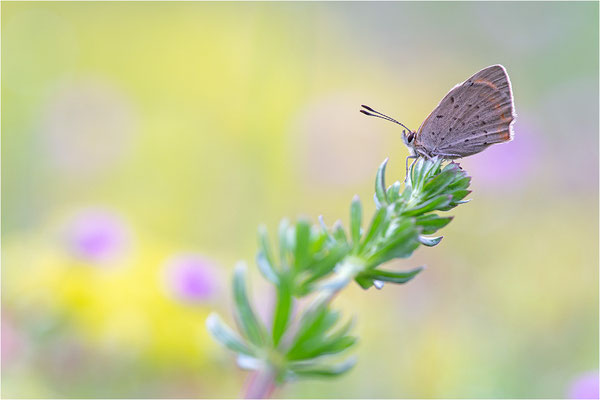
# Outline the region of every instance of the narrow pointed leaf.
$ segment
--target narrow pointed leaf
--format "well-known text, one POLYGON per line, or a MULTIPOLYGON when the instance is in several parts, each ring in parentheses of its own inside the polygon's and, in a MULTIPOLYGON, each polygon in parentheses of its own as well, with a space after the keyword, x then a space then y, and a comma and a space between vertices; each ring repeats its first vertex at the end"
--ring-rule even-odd
POLYGON ((277 346, 288 324, 292 306, 292 294, 288 279, 282 279, 277 288, 277 301, 274 313, 272 332, 272 336, 274 345, 277 346))
POLYGON ((382 163, 378 169, 376 177, 375 186, 375 195, 380 205, 388 205, 386 194, 385 183, 385 171, 387 163, 389 159, 387 157, 382 163))
POLYGON ((428 214, 430 215, 421 216, 416 218, 416 224, 422 228, 422 234, 433 234, 438 230, 444 227, 449 223, 450 223, 453 217, 440 217, 435 214, 428 214))
POLYGON ((355 196, 352 201, 350 210, 350 227, 353 245, 356 250, 358 250, 359 242, 360 242, 362 218, 362 208, 359 197, 355 196))
POLYGON ((449 170, 451 171, 444 171, 434 177, 425 184, 422 190, 425 195, 430 198, 444 192, 454 180, 456 177, 456 172, 449 170))
POLYGON ((314 363, 315 364, 308 363, 292 365, 291 368, 294 373, 300 377, 331 377, 340 375, 348 371, 355 365, 356 361, 355 357, 352 357, 340 363, 331 365, 314 363))
POLYGON ((336 240, 337 241, 342 243, 347 244, 348 242, 345 231, 344 231, 342 223, 339 220, 334 223, 333 228, 333 235, 336 240))
POLYGON ((285 269, 289 268, 289 261, 287 256, 288 248, 288 241, 289 219, 282 219, 279 225, 278 235, 279 239, 279 254, 282 268, 285 269))
POLYGON ((356 277, 355 280, 364 290, 369 289, 374 284, 373 280, 368 278, 360 275, 356 277))
POLYGON ((420 215, 435 210, 442 209, 450 204, 452 199, 452 195, 441 195, 423 203, 416 207, 404 211, 403 215, 407 216, 411 216, 420 215))
POLYGON ((386 282, 390 282, 399 284, 408 282, 424 269, 424 267, 419 267, 409 271, 403 272, 399 272, 380 270, 377 269, 366 271, 360 274, 369 278, 386 282))
POLYGON ((302 288, 300 294, 308 294, 305 291, 309 289, 310 284, 330 273, 341 259, 348 254, 349 250, 347 246, 340 245, 331 248, 328 254, 310 266, 311 275, 301 284, 302 288))
POLYGON ((258 231, 258 236, 259 252, 262 252, 265 259, 272 268, 276 265, 272 250, 270 245, 267 231, 265 225, 260 225, 258 231))
POLYGON ((235 303, 241 330, 250 341, 252 343, 259 347, 263 346, 265 343, 265 328, 256 316, 252 308, 248 299, 246 285, 246 267, 244 263, 238 263, 235 269, 233 283, 234 299, 235 303))
POLYGON ((254 353, 247 344, 244 343, 243 339, 236 334, 233 330, 226 325, 216 313, 211 313, 206 320, 206 326, 208 330, 215 339, 232 351, 250 356, 254 356, 254 353))
POLYGON ((469 176, 465 176, 456 180, 448 186, 448 189, 452 190, 465 189, 469 187, 471 179, 469 176))
POLYGON ((376 211, 370 226, 368 230, 364 236, 363 240, 359 248, 359 255, 365 247, 365 246, 369 245, 372 240, 381 232, 384 225, 383 223, 387 215, 387 208, 381 208, 376 211))
POLYGON ((400 198, 400 190, 401 184, 399 181, 395 181, 393 185, 389 187, 386 193, 387 198, 389 203, 392 203, 396 201, 400 198))
POLYGON ((326 234, 330 242, 331 241, 335 241, 335 239, 331 234, 328 229, 324 221, 324 219, 322 215, 321 214, 318 218, 319 223, 322 229, 326 234))
POLYGON ((256 262, 259 269, 263 276, 269 281, 276 285, 277 285, 279 279, 273 267, 269 262, 265 256, 264 251, 259 251, 256 258, 256 262))
POLYGON ((296 271, 301 271, 305 269, 309 261, 309 256, 310 224, 305 219, 301 219, 296 223, 295 234, 294 265, 296 271))
POLYGON ((440 243, 441 239, 443 238, 442 236, 429 238, 430 237, 421 236, 420 234, 419 239, 420 243, 426 246, 431 247, 435 246, 440 243))

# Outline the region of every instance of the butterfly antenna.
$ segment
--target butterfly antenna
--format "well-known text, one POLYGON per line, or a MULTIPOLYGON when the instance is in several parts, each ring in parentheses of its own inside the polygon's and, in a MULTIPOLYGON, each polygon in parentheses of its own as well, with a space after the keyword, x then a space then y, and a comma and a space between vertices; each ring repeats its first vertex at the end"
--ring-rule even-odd
POLYGON ((397 124, 403 127, 409 131, 409 132, 413 132, 410 129, 403 124, 396 120, 386 115, 375 110, 368 106, 364 105, 362 105, 362 107, 369 111, 366 111, 361 109, 360 112, 366 115, 381 118, 397 124))

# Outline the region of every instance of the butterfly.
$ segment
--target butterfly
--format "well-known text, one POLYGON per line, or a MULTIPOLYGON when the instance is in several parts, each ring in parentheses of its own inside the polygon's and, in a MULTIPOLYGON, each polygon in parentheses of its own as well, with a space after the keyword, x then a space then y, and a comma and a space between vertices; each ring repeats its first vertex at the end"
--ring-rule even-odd
POLYGON ((412 131, 403 124, 390 117, 364 105, 360 112, 399 124, 409 132, 403 131, 403 140, 411 152, 410 158, 423 157, 427 158, 440 157, 444 159, 456 159, 479 153, 491 145, 511 141, 514 135, 513 124, 516 116, 510 80, 503 65, 493 65, 481 70, 465 81, 453 87, 423 122, 417 131, 412 131))

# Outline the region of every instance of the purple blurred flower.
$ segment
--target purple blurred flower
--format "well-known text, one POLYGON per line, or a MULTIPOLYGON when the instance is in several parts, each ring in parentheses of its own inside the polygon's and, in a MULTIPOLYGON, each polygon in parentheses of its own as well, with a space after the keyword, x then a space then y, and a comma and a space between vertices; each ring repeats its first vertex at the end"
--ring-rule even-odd
POLYGON ((573 380, 570 386, 568 393, 568 399, 600 399, 599 379, 599 375, 598 371, 589 371, 578 376, 573 380))
POLYGON ((103 262, 112 261, 123 255, 131 243, 131 234, 124 220, 114 213, 107 210, 99 209, 90 209, 79 212, 72 220, 67 229, 67 240, 69 248, 76 256, 90 262, 103 262))
POLYGON ((515 133, 513 141, 506 143, 493 145, 481 153, 472 156, 458 161, 473 177, 475 183, 504 190, 508 187, 515 187, 515 184, 526 183, 535 173, 542 151, 541 147, 542 143, 536 135, 537 129, 527 121, 518 116, 514 127, 515 133))
POLYGON ((212 297, 218 292, 220 279, 219 278, 219 269, 210 261, 200 255, 191 253, 177 255, 167 260, 165 264, 166 282, 170 293, 176 298, 183 301, 192 303, 205 301, 212 297))

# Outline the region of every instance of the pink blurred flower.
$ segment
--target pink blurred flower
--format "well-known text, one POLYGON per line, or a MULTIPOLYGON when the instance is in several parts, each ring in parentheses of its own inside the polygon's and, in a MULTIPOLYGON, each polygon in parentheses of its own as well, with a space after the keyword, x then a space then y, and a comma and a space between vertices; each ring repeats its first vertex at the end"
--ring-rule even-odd
POLYGON ((70 222, 67 228, 67 242, 69 249, 75 256, 87 261, 98 263, 113 261, 123 255, 129 247, 131 243, 131 235, 128 227, 125 221, 120 217, 111 211, 103 209, 88 209, 78 213, 70 222))
POLYGON ((3 310, 1 318, 1 361, 4 367, 8 366, 11 362, 16 361, 21 354, 24 346, 24 341, 11 318, 7 316, 5 311, 3 310))
POLYGON ((538 139, 537 130, 532 124, 518 116, 514 127, 515 135, 513 141, 506 143, 493 145, 480 153, 458 161, 468 172, 476 183, 505 191, 506 187, 514 187, 528 182, 535 174, 543 151, 541 147, 543 143, 538 139))
POLYGON ((599 371, 590 371, 577 376, 571 383, 568 393, 568 399, 600 399, 599 378, 599 371))
POLYGON ((180 254, 172 257, 166 261, 165 266, 166 282, 169 293, 179 300, 192 303, 201 302, 211 299, 218 291, 220 279, 219 269, 210 261, 198 254, 188 253, 190 254, 180 254))

